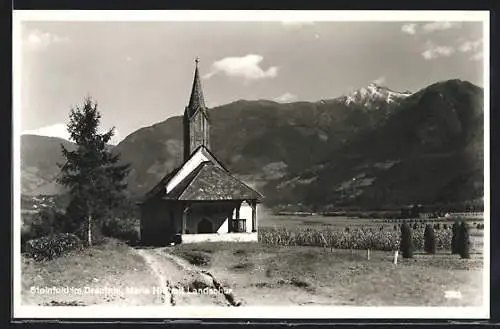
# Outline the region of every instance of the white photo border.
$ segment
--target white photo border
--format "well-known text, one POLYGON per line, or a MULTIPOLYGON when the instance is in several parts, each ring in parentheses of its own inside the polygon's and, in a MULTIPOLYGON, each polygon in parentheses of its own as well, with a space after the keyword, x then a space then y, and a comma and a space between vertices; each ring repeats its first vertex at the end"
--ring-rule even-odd
POLYGON ((154 306, 134 307, 91 306, 81 307, 26 306, 21 304, 21 282, 20 217, 21 203, 20 172, 21 72, 22 68, 21 43, 21 26, 24 22, 37 21, 150 21, 249 21, 253 22, 276 21, 312 21, 316 22, 339 21, 368 21, 391 22, 445 21, 482 22, 483 26, 484 132, 490 132, 490 12, 484 11, 270 11, 141 11, 47 10, 13 10, 13 208, 13 309, 13 318, 69 318, 226 318, 249 319, 263 318, 272 319, 400 319, 404 318, 465 319, 488 319, 490 314, 490 142, 488 133, 484 133, 484 206, 483 307, 395 307, 299 306, 275 307, 271 306, 259 307, 248 306, 242 307, 158 307, 154 306))

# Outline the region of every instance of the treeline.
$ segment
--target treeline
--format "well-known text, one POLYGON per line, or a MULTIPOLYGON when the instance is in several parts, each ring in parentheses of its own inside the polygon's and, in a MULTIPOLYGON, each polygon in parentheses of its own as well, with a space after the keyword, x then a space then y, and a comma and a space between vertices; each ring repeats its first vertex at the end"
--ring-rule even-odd
POLYGON ((448 213, 475 213, 484 211, 484 205, 482 201, 472 201, 468 202, 425 205, 422 206, 413 217, 408 210, 413 205, 393 205, 376 208, 373 207, 367 208, 353 206, 349 207, 341 207, 330 205, 323 206, 317 205, 314 206, 301 204, 292 204, 276 206, 272 208, 273 213, 278 214, 317 214, 325 216, 341 216, 365 218, 385 218, 418 217, 418 213, 430 214, 431 217, 441 217, 448 213))

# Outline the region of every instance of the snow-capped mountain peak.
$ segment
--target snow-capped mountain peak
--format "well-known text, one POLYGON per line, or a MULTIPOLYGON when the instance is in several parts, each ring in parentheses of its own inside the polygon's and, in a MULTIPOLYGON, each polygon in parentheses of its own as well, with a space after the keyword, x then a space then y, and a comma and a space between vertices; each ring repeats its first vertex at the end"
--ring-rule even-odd
POLYGON ((345 103, 348 105, 352 103, 367 106, 382 102, 389 104, 407 97, 411 95, 411 92, 400 92, 394 91, 384 86, 382 86, 376 83, 372 82, 368 86, 358 89, 346 96, 344 96, 345 103))

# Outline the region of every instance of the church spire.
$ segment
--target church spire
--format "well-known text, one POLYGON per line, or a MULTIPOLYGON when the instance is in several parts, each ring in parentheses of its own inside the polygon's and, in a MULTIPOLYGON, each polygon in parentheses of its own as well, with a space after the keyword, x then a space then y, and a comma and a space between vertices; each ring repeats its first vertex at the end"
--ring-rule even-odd
POLYGON ((188 111, 190 116, 194 114, 199 108, 205 108, 205 104, 201 84, 198 66, 199 60, 198 56, 195 60, 196 65, 195 70, 194 79, 190 98, 188 106, 188 111))
POLYGON ((184 160, 185 162, 198 147, 203 146, 209 149, 210 141, 210 127, 207 110, 204 100, 199 73, 198 66, 199 59, 197 57, 195 61, 196 65, 191 94, 188 106, 185 109, 183 118, 184 136, 184 160))

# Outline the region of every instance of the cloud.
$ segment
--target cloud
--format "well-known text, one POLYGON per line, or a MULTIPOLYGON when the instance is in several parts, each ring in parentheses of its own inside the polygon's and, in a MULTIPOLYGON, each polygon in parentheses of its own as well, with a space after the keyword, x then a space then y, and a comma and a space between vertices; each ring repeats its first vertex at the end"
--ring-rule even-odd
POLYGON ((482 43, 482 39, 479 39, 475 40, 471 40, 465 41, 459 46, 459 50, 462 52, 467 52, 474 51, 474 52, 478 50, 482 43))
POLYGON ((29 130, 24 131, 23 134, 35 135, 61 138, 66 140, 70 140, 70 135, 68 131, 67 132, 67 128, 66 124, 62 123, 58 123, 56 124, 42 127, 37 129, 29 130))
POLYGON ((459 22, 439 21, 438 22, 434 22, 425 24, 422 25, 421 30, 424 32, 428 33, 433 32, 439 30, 444 30, 461 27, 461 23, 459 22))
POLYGON ((287 92, 281 95, 273 99, 277 102, 283 103, 287 103, 292 102, 297 100, 297 95, 287 92))
POLYGON ((62 37, 55 34, 39 31, 41 30, 31 30, 28 34, 24 41, 25 45, 32 50, 42 50, 47 48, 51 45, 56 44, 68 43, 70 40, 66 37, 62 37))
MULTIPOLYGON (((70 141, 70 134, 67 129, 67 125, 63 123, 59 123, 47 126, 36 129, 31 130, 27 130, 22 133, 24 135, 34 135, 61 138, 70 141)), ((115 135, 110 139, 110 144, 115 145, 119 143, 121 139, 119 132, 115 128, 115 135)), ((107 132, 107 129, 101 128, 100 127, 99 132, 102 133, 107 132)))
POLYGON ((131 56, 128 56, 124 59, 128 62, 131 62, 133 60, 131 56))
POLYGON ((483 41, 480 37, 480 39, 470 40, 465 40, 464 42, 462 38, 462 43, 458 46, 458 50, 461 52, 466 53, 473 53, 473 55, 468 59, 473 60, 479 60, 483 59, 483 52, 481 48, 482 42, 483 41))
POLYGON ((402 32, 412 35, 419 34, 426 34, 441 30, 446 30, 454 28, 460 28, 462 24, 460 22, 439 21, 423 24, 412 23, 404 24, 401 28, 402 32))
POLYGON ((266 70, 262 69, 259 64, 263 61, 263 56, 255 54, 249 54, 242 57, 227 57, 213 63, 211 70, 208 74, 204 75, 203 78, 208 79, 217 74, 221 73, 231 77, 243 78, 247 81, 249 81, 276 77, 278 72, 278 67, 274 66, 270 67, 266 70))
POLYGON ((401 30, 405 33, 412 35, 414 35, 416 32, 417 24, 413 23, 409 23, 411 24, 406 24, 402 26, 401 30))
POLYGON ((315 39, 319 39, 320 37, 320 35, 318 34, 316 34, 314 35, 315 39))
POLYGON ((455 53, 455 49, 453 47, 436 45, 431 42, 428 42, 425 47, 425 50, 421 53, 425 60, 430 60, 435 59, 441 57, 448 57, 455 53))

